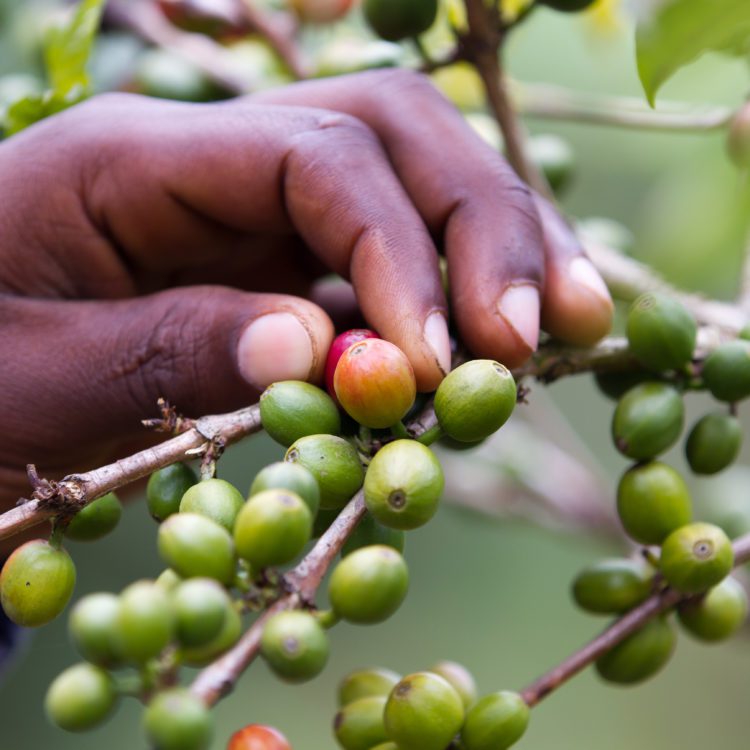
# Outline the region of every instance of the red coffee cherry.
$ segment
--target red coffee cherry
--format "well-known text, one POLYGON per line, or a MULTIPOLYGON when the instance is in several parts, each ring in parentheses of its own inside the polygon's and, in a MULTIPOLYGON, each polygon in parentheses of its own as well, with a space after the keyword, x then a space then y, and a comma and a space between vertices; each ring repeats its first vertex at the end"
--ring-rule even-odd
POLYGON ((292 750, 291 745, 281 732, 272 727, 258 724, 251 724, 239 730, 233 734, 228 743, 227 750, 292 750))
POLYGON ((395 424, 404 417, 413 404, 416 396, 416 383, 412 366, 404 353, 396 346, 381 339, 368 339, 351 345, 341 356, 334 375, 334 389, 341 405, 360 424, 372 428, 386 428, 395 424))
POLYGON ((327 354, 325 370, 325 382, 328 392, 338 405, 338 399, 335 392, 334 383, 334 377, 336 368, 344 352, 352 345, 361 341, 372 338, 380 338, 377 333, 369 329, 351 329, 335 337, 327 354))

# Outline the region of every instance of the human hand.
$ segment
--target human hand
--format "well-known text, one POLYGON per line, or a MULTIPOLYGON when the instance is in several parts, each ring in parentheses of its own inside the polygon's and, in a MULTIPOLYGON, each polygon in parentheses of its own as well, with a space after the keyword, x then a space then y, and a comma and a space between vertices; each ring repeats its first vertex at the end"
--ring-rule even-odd
POLYGON ((436 242, 449 258, 452 313, 463 341, 474 353, 517 366, 536 348, 540 320, 553 335, 580 344, 591 343, 608 331, 613 306, 604 286, 562 219, 528 191, 502 159, 475 135, 455 110, 419 75, 389 70, 306 84, 219 104, 191 105, 124 95, 102 96, 35 126, 0 146, 0 342, 6 358, 0 373, 0 402, 6 422, 1 441, 0 506, 27 492, 25 464, 35 460, 46 475, 59 475, 106 460, 121 441, 139 435, 139 419, 152 413, 160 395, 191 415, 230 410, 251 401, 264 386, 278 379, 320 379, 334 328, 328 315, 312 301, 315 280, 331 270, 349 279, 367 323, 407 352, 422 390, 435 389, 451 361, 436 242))

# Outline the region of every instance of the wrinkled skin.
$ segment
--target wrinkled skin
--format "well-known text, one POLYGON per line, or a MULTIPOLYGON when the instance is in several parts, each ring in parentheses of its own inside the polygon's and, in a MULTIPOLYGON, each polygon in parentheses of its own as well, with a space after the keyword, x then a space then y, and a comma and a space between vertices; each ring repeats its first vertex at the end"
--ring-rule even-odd
POLYGON ((391 70, 303 84, 229 102, 195 105, 118 94, 101 96, 39 124, 0 144, 0 342, 5 357, 0 372, 0 406, 5 419, 0 454, 0 509, 28 492, 24 465, 34 461, 49 478, 88 468, 131 449, 142 436, 141 418, 154 415, 156 398, 163 395, 190 416, 229 410, 250 403, 271 380, 294 378, 320 381, 334 327, 330 316, 345 325, 362 320, 404 350, 412 363, 420 390, 435 389, 449 364, 446 310, 435 246, 446 254, 450 263, 451 312, 463 340, 476 354, 518 366, 536 347, 540 319, 557 336, 580 343, 595 341, 608 331, 613 305, 591 269, 585 284, 569 269, 589 266, 567 225, 549 205, 532 196, 503 160, 473 133, 458 112, 419 75, 391 70), (318 281, 332 271, 348 279, 352 285, 318 281), (522 290, 507 307, 498 302, 507 289, 522 290), (264 321, 256 335, 246 333, 259 318, 264 321))

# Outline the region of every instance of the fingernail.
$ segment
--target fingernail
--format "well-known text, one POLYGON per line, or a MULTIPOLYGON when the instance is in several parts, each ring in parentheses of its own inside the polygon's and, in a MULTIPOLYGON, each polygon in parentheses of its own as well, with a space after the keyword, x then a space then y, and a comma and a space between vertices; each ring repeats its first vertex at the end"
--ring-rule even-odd
POLYGON ((538 290, 533 286, 527 284, 516 286, 509 286, 498 302, 498 311, 505 321, 517 334, 531 350, 535 350, 538 344, 540 320, 540 302, 538 290))
POLYGON ((442 372, 446 374, 450 371, 451 361, 451 352, 449 336, 447 324, 445 318, 441 312, 433 312, 428 317, 424 325, 423 334, 424 339, 434 354, 437 363, 442 372))
POLYGON ((239 370, 244 379, 257 388, 264 388, 272 383, 282 380, 306 380, 311 372, 313 363, 313 348, 311 339, 307 330, 297 317, 287 312, 266 314, 256 319, 245 328, 240 337, 237 352, 239 370))
POLYGON ((584 287, 612 305, 611 295, 604 281, 590 260, 584 257, 577 257, 572 260, 568 266, 568 276, 576 283, 584 287))

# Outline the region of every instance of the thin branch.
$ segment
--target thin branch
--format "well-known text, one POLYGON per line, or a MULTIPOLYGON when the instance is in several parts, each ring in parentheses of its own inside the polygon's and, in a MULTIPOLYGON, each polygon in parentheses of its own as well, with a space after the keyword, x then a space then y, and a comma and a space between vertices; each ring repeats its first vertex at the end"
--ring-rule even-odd
POLYGON ((95 499, 144 477, 161 468, 205 452, 215 442, 233 443, 245 436, 261 430, 260 409, 255 405, 228 414, 202 417, 183 433, 162 443, 110 464, 86 473, 70 475, 54 484, 55 491, 43 497, 37 496, 0 515, 0 540, 8 538, 53 516, 78 510, 95 499))
POLYGON ((745 249, 740 281, 740 288, 737 301, 737 305, 747 317, 750 317, 750 231, 746 239, 745 249))
MULTIPOLYGON (((557 666, 525 688, 521 694, 527 704, 532 707, 565 683, 608 651, 634 633, 655 617, 669 610, 683 600, 689 598, 670 588, 666 588, 655 593, 640 605, 619 619, 598 636, 557 666)), ((735 567, 750 560, 750 533, 734 541, 735 567)))
POLYGON ((686 104, 660 104, 660 111, 651 110, 642 99, 631 97, 607 96, 571 90, 557 85, 511 82, 510 87, 511 98, 517 111, 523 115, 541 118, 638 129, 686 132, 703 132, 723 129, 727 126, 734 113, 730 107, 710 106, 698 107, 686 104))
POLYGON ((352 499, 306 557, 285 577, 285 584, 289 592, 275 603, 258 618, 239 640, 235 646, 201 672, 191 686, 192 693, 203 700, 209 706, 214 704, 229 693, 246 670, 258 655, 263 628, 268 619, 278 612, 291 609, 299 609, 311 605, 315 594, 326 572, 365 512, 364 496, 361 490, 352 499))

